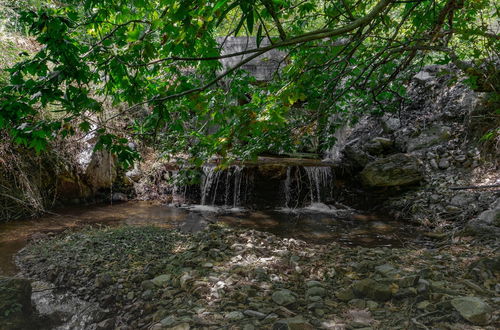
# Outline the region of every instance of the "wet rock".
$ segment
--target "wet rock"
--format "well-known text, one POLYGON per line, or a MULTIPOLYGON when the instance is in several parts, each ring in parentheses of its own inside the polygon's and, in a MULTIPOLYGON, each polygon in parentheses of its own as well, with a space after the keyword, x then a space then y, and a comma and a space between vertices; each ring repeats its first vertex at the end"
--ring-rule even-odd
POLYGON ((287 306, 296 302, 295 294, 291 291, 286 289, 282 289, 282 290, 277 291, 272 294, 272 300, 277 304, 283 306, 287 306))
POLYGON ((37 329, 37 321, 35 318, 31 301, 31 294, 32 290, 30 281, 24 279, 16 278, 0 277, 0 329, 37 329))
POLYGON ((460 314, 463 318, 469 321, 474 324, 479 325, 486 325, 490 322, 492 310, 490 306, 481 299, 476 297, 460 297, 451 300, 451 304, 460 314))
POLYGON ((414 184, 422 180, 422 174, 419 161, 416 157, 406 154, 400 154, 402 153, 389 156, 385 158, 378 159, 368 164, 360 174, 362 180, 366 185, 374 187, 399 186, 414 184))
POLYGON ((299 317, 294 317, 296 318, 291 318, 280 320, 274 323, 272 329, 275 330, 313 330, 314 328, 311 324, 299 317))
POLYGON ((356 296, 361 297, 366 297, 372 299, 376 301, 386 301, 390 299, 392 295, 392 292, 388 284, 376 282, 375 280, 369 279, 365 279, 358 281, 354 282, 353 287, 353 291, 356 296))

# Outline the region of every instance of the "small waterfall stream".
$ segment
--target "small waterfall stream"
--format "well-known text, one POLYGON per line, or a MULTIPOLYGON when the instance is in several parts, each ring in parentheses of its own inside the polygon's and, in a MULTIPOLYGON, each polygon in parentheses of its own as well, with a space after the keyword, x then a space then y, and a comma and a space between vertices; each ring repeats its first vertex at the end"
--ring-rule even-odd
POLYGON ((264 205, 294 209, 324 202, 332 198, 333 172, 330 166, 283 166, 268 174, 263 174, 257 165, 248 167, 235 165, 223 170, 219 170, 213 165, 207 165, 202 168, 203 174, 200 189, 200 205, 213 206, 219 205, 230 208, 234 208, 245 205, 264 205))
POLYGON ((217 170, 215 166, 211 165, 207 165, 202 167, 203 173, 203 178, 200 189, 201 191, 201 205, 215 205, 218 203, 223 201, 224 205, 228 207, 236 207, 241 205, 243 199, 245 199, 245 193, 248 186, 248 177, 244 175, 244 167, 236 165, 231 166, 226 170, 217 170), (242 184, 244 184, 244 188, 242 190, 242 184))
MULTIPOLYGON (((323 192, 331 187, 332 176, 332 172, 330 167, 303 167, 306 173, 309 181, 309 189, 311 204, 318 203, 322 203, 322 192, 323 192)), ((331 189, 330 191, 330 198, 331 196, 331 189)))

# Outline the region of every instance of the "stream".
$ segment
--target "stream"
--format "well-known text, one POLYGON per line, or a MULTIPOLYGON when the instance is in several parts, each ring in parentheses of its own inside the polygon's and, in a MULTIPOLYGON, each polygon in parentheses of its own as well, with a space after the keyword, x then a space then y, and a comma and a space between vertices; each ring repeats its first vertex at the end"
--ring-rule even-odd
MULTIPOLYGON (((135 201, 110 205, 79 206, 66 208, 39 218, 0 224, 0 275, 13 276, 21 272, 15 262, 15 255, 32 240, 36 240, 67 231, 73 231, 89 226, 97 227, 108 226, 138 226, 151 225, 178 229, 184 232, 197 232, 211 223, 221 223, 230 227, 247 228, 270 232, 283 238, 297 238, 311 243, 324 244, 335 241, 347 245, 359 245, 369 247, 402 247, 404 242, 415 241, 414 229, 400 222, 393 221, 372 215, 357 214, 350 209, 335 209, 321 203, 314 203, 305 208, 293 209, 284 208, 272 210, 258 211, 241 208, 219 207, 204 205, 179 206, 163 205, 157 202, 135 201)), ((97 304, 81 300, 73 293, 56 290, 52 284, 36 280, 32 284, 33 290, 32 301, 37 310, 47 321, 51 329, 89 329, 104 311, 97 304)))
POLYGON ((185 232, 193 232, 201 230, 209 223, 221 222, 230 226, 249 228, 270 232, 281 237, 292 237, 319 244, 337 241, 347 245, 360 245, 370 247, 380 246, 397 247, 410 237, 414 239, 413 230, 405 224, 371 215, 353 214, 347 211, 332 209, 319 202, 306 208, 296 209, 281 209, 261 211, 251 211, 240 208, 227 208, 199 205, 181 207, 169 206, 147 201, 134 201, 110 205, 81 206, 66 208, 39 218, 0 224, 0 275, 15 275, 18 271, 14 261, 15 254, 25 246, 30 240, 56 234, 68 230, 76 230, 85 226, 117 226, 128 225, 132 226, 151 225, 180 229, 185 232))

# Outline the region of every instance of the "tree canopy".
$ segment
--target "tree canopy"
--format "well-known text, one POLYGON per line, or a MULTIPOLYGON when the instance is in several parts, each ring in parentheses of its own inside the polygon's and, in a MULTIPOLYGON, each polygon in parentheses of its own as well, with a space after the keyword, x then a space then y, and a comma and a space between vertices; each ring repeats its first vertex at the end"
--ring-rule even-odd
POLYGON ((281 153, 295 151, 308 142, 319 152, 330 147, 334 141, 332 133, 339 124, 334 120, 355 120, 363 112, 397 111, 405 97, 404 83, 424 64, 452 62, 469 76, 471 83, 484 89, 495 90, 487 71, 476 68, 498 59, 499 38, 495 31, 499 8, 495 1, 433 0, 367 0, 310 1, 294 0, 87 0, 81 1, 64 0, 43 3, 19 11, 21 21, 42 47, 33 55, 24 54, 24 59, 9 69, 11 79, 2 85, 0 96, 0 129, 7 131, 15 142, 41 151, 54 136, 67 136, 80 132, 97 134, 97 148, 107 148, 116 153, 122 162, 129 163, 138 157, 128 141, 133 140, 153 145, 169 156, 198 165, 215 155, 227 163, 235 159, 249 159, 263 152, 281 153), (274 49, 283 50, 286 55, 270 82, 259 83, 241 68, 247 62, 274 49), (216 38, 230 35, 255 37, 257 47, 244 52, 245 56, 234 66, 223 71, 219 59, 244 55, 239 53, 221 55, 223 47, 216 38), (119 130, 109 124, 118 118, 127 118, 127 126, 119 130))

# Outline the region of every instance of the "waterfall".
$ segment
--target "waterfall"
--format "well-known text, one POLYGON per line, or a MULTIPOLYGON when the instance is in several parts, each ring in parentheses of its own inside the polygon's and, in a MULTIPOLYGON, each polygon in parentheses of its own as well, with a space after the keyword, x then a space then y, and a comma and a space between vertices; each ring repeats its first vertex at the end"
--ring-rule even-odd
POLYGON ((309 188, 310 194, 311 204, 316 203, 322 203, 322 191, 327 188, 331 187, 332 176, 332 172, 330 167, 320 166, 321 167, 305 166, 304 169, 307 175, 309 182, 309 188))
POLYGON ((202 167, 203 173, 203 181, 201 185, 201 205, 215 205, 223 197, 223 202, 225 206, 230 206, 235 207, 241 205, 242 193, 241 187, 243 179, 243 167, 235 165, 230 167, 226 170, 217 170, 215 166, 211 166, 207 165, 202 167), (220 195, 221 191, 223 188, 223 195, 220 195))
POLYGON ((290 203, 292 196, 292 183, 291 172, 292 168, 290 165, 287 169, 285 182, 284 183, 284 189, 285 203, 285 207, 288 208, 290 207, 290 203))
POLYGON ((242 172, 243 168, 239 166, 236 166, 233 173, 234 177, 234 182, 233 203, 233 207, 239 206, 241 203, 241 190, 242 172))

